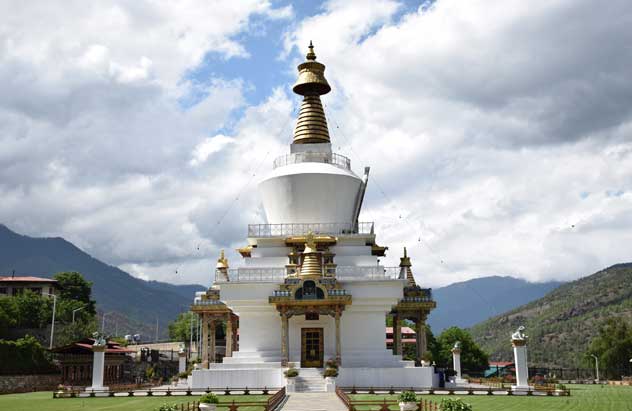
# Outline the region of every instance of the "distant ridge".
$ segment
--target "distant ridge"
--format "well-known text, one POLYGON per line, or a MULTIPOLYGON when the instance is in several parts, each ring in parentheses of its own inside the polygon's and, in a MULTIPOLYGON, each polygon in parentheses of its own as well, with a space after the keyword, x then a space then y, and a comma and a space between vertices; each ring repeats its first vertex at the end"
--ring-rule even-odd
POLYGON ((14 269, 17 275, 32 275, 51 278, 56 272, 67 271, 77 271, 83 274, 85 278, 93 283, 93 297, 97 302, 97 309, 102 312, 114 312, 114 314, 106 316, 106 331, 114 332, 114 322, 117 322, 119 334, 138 332, 142 334, 145 340, 155 338, 156 318, 159 326, 159 338, 165 338, 167 334, 167 324, 176 318, 177 314, 183 311, 187 311, 196 291, 206 290, 202 285, 176 285, 154 281, 145 281, 134 277, 126 272, 92 257, 61 237, 49 238, 35 238, 22 235, 14 232, 4 225, 0 224, 0 273, 10 275, 14 269))
POLYGON ((510 360, 512 355, 509 334, 520 325, 526 325, 526 334, 530 337, 529 350, 529 360, 532 364, 568 367, 583 367, 584 354, 591 341, 597 334, 599 326, 606 317, 617 317, 632 322, 632 263, 620 263, 612 266, 586 277, 562 285, 541 298, 480 323, 471 328, 474 338, 489 352, 494 360, 510 360))
POLYGON ((541 283, 534 283, 508 276, 490 276, 456 283, 447 286, 434 289, 432 294, 437 302, 437 308, 429 315, 428 322, 434 334, 438 334, 444 329, 454 325, 463 328, 470 327, 493 316, 527 303, 544 295, 563 283, 554 281, 541 283))

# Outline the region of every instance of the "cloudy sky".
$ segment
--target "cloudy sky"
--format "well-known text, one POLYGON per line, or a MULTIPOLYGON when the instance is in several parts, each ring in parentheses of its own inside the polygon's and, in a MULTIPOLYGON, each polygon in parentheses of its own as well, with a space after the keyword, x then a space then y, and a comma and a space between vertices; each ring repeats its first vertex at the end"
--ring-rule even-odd
MULTIPOLYGON (((329 1, 319 4, 314 1, 52 1, 0 1, 0 223, 30 236, 62 236, 96 257, 140 277, 178 283, 209 283, 218 251, 245 245, 247 223, 264 222, 256 184, 271 168, 273 159, 287 151, 300 98, 290 92, 309 40, 313 40, 334 91, 323 98, 335 151, 350 157, 358 175, 366 164, 373 167, 362 219, 377 223, 378 242, 391 248, 385 265, 396 265, 403 246, 407 244, 418 280, 431 287, 486 275, 511 275, 535 281, 574 279, 614 263, 632 261, 632 8, 630 1, 545 0, 329 1)), ((229 250, 231 266, 238 266, 241 257, 229 250)))

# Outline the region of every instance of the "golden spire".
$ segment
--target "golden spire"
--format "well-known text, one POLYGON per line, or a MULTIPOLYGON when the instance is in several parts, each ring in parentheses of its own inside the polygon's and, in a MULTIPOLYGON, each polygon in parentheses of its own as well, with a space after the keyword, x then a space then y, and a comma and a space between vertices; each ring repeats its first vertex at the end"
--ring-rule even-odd
MULTIPOLYGON (((407 254, 407 250, 404 246, 404 256, 400 258, 400 267, 403 274, 404 274, 408 284, 408 286, 415 286, 416 284, 411 268, 412 265, 410 259, 407 254)), ((404 277, 402 274, 402 278, 404 277)))
POLYGON ((298 144, 317 143, 330 143, 327 123, 322 104, 319 96, 328 93, 331 89, 324 75, 325 67, 322 63, 317 62, 312 42, 310 41, 309 49, 306 57, 306 61, 298 66, 299 75, 297 81, 293 87, 293 91, 298 94, 304 96, 294 133, 294 143, 298 144))
POLYGON ((300 277, 311 276, 322 276, 321 258, 316 246, 313 233, 309 231, 306 238, 305 248, 303 252, 303 260, 300 271, 300 277))

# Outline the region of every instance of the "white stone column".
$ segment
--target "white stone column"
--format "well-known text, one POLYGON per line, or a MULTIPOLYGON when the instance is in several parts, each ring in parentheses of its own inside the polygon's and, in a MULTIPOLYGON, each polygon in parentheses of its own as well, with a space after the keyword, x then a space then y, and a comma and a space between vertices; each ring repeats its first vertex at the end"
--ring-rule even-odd
POLYGON ((512 339, 512 343, 513 347, 515 363, 516 375, 516 385, 512 386, 512 390, 528 390, 533 388, 529 386, 528 379, 527 350, 526 339, 512 339))
POLYGON ((179 362, 178 371, 179 373, 186 372, 186 364, 187 352, 185 351, 180 351, 178 354, 179 358, 179 362))
POLYGON ((462 376, 461 363, 460 359, 461 349, 455 346, 451 351, 453 355, 453 367, 456 372, 456 376, 455 381, 457 383, 464 383, 468 381, 463 380, 462 376))
POLYGON ((104 387, 103 383, 105 364, 105 353, 107 346, 94 345, 92 348, 93 352, 92 382, 92 386, 87 388, 86 391, 95 391, 108 390, 108 387, 104 387))

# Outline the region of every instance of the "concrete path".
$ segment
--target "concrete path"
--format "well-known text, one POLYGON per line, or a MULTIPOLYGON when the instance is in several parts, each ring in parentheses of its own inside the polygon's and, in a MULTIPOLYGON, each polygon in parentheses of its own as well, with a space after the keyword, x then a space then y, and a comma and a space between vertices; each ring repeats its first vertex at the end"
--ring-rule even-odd
POLYGON ((288 398, 284 405, 280 409, 283 411, 347 411, 345 406, 335 393, 289 393, 288 398))

